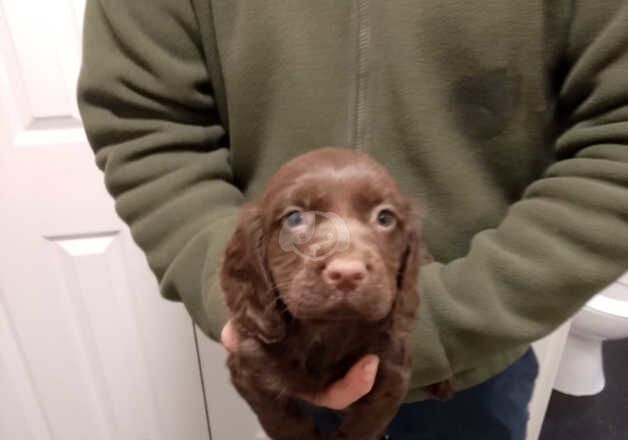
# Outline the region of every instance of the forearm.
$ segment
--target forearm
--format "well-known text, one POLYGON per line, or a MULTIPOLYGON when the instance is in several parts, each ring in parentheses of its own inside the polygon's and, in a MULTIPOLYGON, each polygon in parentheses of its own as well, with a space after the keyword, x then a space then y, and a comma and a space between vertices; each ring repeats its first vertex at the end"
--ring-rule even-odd
POLYGON ((446 264, 436 263, 425 266, 421 275, 422 312, 413 335, 415 362, 413 384, 417 386, 444 379, 450 374, 460 375, 483 364, 486 360, 530 343, 546 335, 567 319, 598 291, 618 278, 628 267, 628 74, 628 27, 628 4, 617 1, 613 7, 609 2, 598 12, 599 5, 587 3, 576 4, 568 46, 565 50, 565 65, 568 69, 557 97, 561 120, 565 119, 565 129, 558 137, 553 147, 556 159, 541 178, 529 185, 520 201, 512 205, 498 227, 475 234, 467 255, 446 264))
POLYGON ((197 324, 217 339, 215 319, 220 319, 220 299, 209 298, 208 285, 216 271, 242 197, 241 192, 233 183, 225 134, 211 90, 211 83, 197 36, 194 12, 187 3, 175 4, 166 0, 129 2, 88 0, 86 8, 83 57, 78 93, 79 105, 87 134, 99 167, 104 173, 106 187, 115 199, 116 211, 130 227, 133 238, 146 254, 149 266, 159 280, 161 294, 168 299, 183 301, 197 324))

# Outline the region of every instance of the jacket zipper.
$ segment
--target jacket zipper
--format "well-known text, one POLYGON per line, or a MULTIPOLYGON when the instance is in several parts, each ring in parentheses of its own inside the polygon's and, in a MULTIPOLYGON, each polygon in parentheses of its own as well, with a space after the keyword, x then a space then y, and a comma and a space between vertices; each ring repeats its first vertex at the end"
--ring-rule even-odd
POLYGON ((357 86, 355 116, 355 131, 354 136, 355 144, 355 148, 359 150, 364 149, 366 140, 367 104, 368 54, 370 36, 368 18, 368 0, 356 0, 358 11, 358 57, 357 64, 358 68, 357 75, 357 86))

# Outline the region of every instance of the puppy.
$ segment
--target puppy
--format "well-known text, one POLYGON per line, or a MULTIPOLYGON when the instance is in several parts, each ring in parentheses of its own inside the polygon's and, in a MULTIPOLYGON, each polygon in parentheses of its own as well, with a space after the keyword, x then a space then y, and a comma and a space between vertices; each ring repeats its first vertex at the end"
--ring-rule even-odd
MULTIPOLYGON (((353 364, 366 353, 379 355, 380 363, 373 390, 344 411, 342 422, 333 439, 375 440, 380 438, 405 396, 410 378, 411 354, 406 343, 419 303, 417 281, 420 259, 430 258, 421 252, 417 213, 411 202, 399 193, 397 186, 384 167, 365 154, 350 149, 326 147, 308 152, 289 161, 271 178, 262 196, 242 208, 238 225, 227 247, 221 271, 221 282, 231 317, 240 337, 239 348, 227 358, 233 384, 256 413, 265 431, 274 440, 313 440, 321 438, 312 421, 302 410, 298 396, 315 395, 343 376, 353 364)), ((449 394, 451 387, 446 384, 433 389, 442 394, 449 394)))

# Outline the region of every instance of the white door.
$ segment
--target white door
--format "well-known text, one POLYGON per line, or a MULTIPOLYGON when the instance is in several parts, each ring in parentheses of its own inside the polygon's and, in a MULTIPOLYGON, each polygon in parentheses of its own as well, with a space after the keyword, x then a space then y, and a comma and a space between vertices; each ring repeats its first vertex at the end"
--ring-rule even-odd
POLYGON ((0 440, 205 440, 210 439, 193 327, 182 305, 160 299, 154 279, 123 223, 118 219, 83 134, 75 102, 75 86, 79 64, 80 26, 85 0, 0 0, 0 440))

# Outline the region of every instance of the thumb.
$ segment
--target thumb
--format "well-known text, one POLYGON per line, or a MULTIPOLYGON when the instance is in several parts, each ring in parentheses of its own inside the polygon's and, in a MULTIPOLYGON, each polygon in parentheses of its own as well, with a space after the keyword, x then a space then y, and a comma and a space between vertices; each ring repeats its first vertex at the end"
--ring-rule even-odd
POLYGON ((229 352, 233 352, 237 349, 238 343, 238 337, 237 332, 231 320, 229 320, 222 329, 221 334, 221 341, 223 345, 229 352))
POLYGON ((379 364, 379 358, 374 355, 367 355, 362 358, 349 370, 345 376, 328 387, 324 392, 306 400, 316 405, 336 410, 344 409, 362 397, 370 392, 374 384, 379 364))

